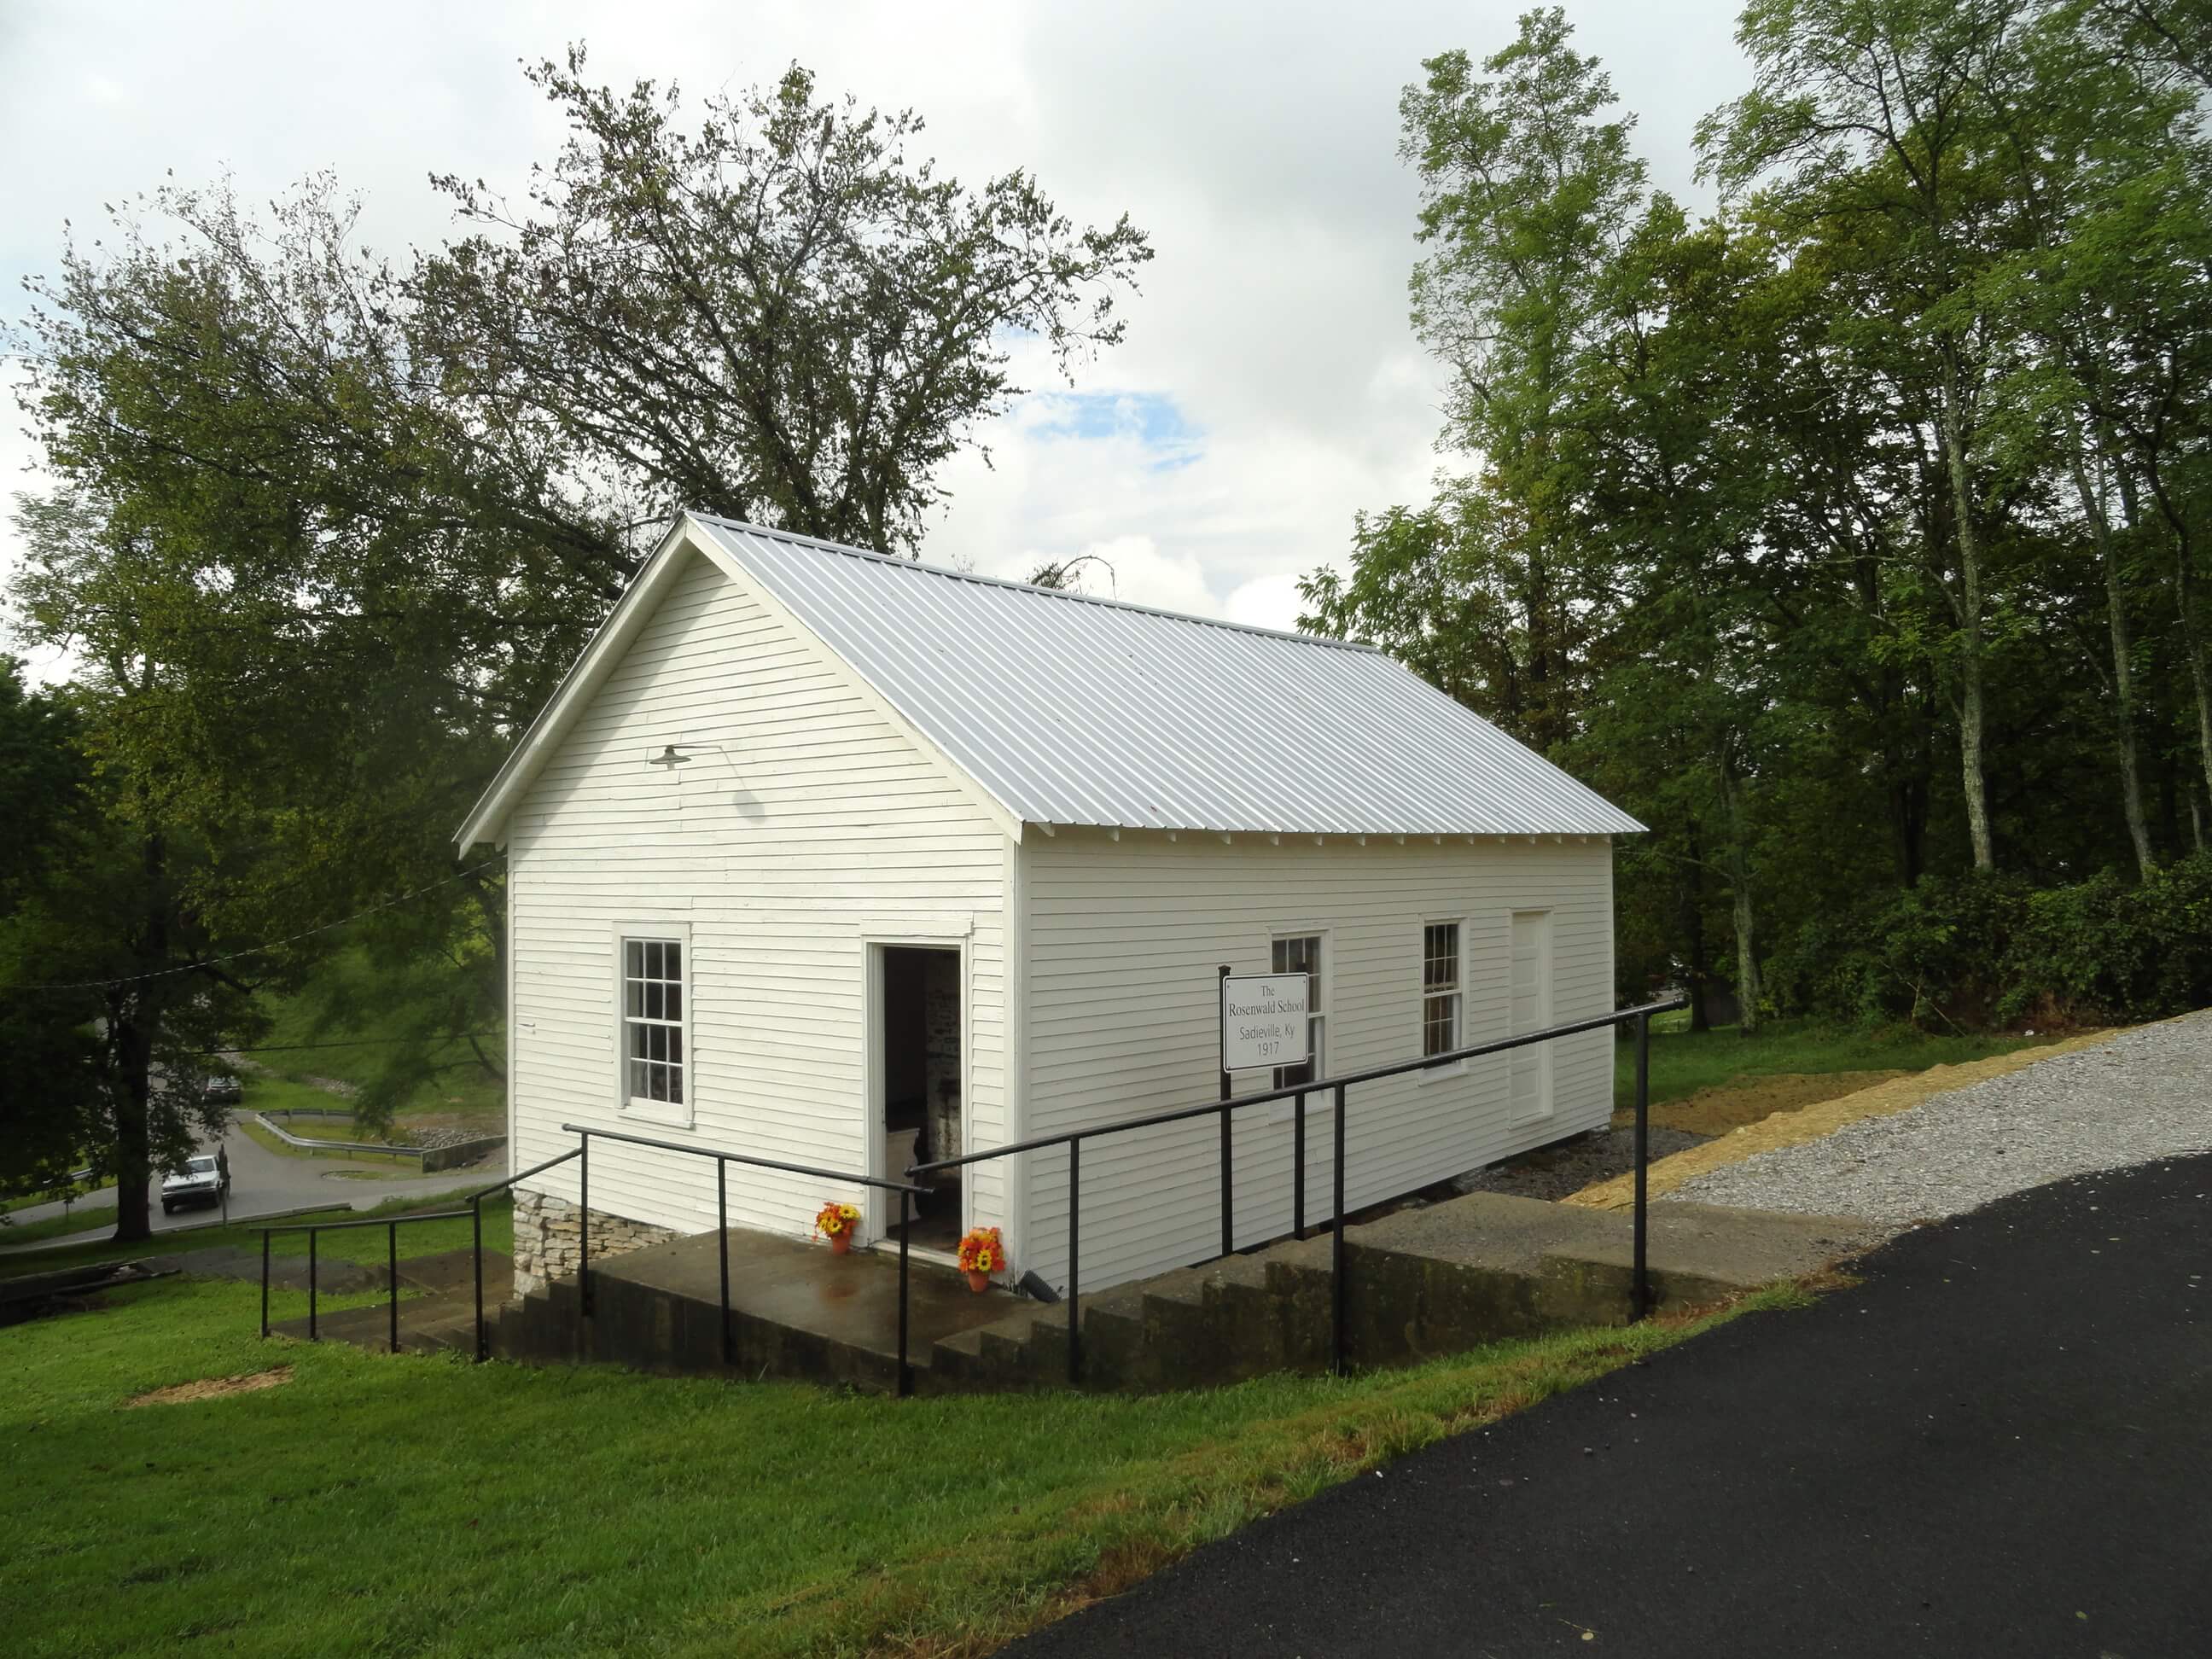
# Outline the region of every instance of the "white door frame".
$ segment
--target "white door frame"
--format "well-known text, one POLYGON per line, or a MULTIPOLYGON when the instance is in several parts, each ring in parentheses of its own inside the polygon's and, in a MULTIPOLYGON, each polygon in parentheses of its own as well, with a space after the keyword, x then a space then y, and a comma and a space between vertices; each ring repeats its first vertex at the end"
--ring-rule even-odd
MULTIPOLYGON (((1508 1109, 1510 1127, 1520 1127, 1547 1122, 1555 1113, 1554 1041, 1508 1052, 1508 1109), (1536 1074, 1535 1105, 1524 1114, 1514 1111, 1511 1079, 1522 1066, 1533 1066, 1536 1074)), ((1553 981, 1553 910, 1547 908, 1512 911, 1508 914, 1506 965, 1509 1035, 1520 1035, 1512 1016, 1517 926, 1523 918, 1536 918, 1535 987, 1538 1005, 1532 1030, 1546 1029, 1555 1019, 1555 989, 1553 981)))
MULTIPOLYGON (((973 1150, 973 1001, 971 981, 970 918, 915 919, 864 924, 860 933, 861 975, 864 994, 861 1110, 866 1173, 876 1178, 896 1179, 903 1172, 890 1169, 886 1089, 884 1060, 884 951, 896 947, 954 952, 958 963, 960 1065, 960 1119, 963 1151, 973 1150)), ((872 1244, 884 1241, 900 1212, 896 1195, 877 1188, 866 1188, 861 1237, 872 1244)), ((972 1182, 961 1182, 961 1231, 971 1224, 972 1182)), ((939 1253, 923 1250, 915 1253, 934 1260, 939 1253)))

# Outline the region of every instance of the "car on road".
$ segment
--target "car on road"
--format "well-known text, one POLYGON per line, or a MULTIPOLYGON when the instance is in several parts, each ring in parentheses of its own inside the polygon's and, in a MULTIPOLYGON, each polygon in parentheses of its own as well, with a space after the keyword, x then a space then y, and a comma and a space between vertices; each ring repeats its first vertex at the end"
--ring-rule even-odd
POLYGON ((210 1103, 234 1104, 240 1102, 242 1096, 240 1081, 235 1075, 218 1073, 210 1076, 204 1084, 204 1097, 210 1103))
POLYGON ((227 1195, 230 1180, 226 1158, 216 1154, 197 1154, 189 1158, 181 1168, 163 1176, 161 1203, 164 1214, 172 1214, 178 1207, 201 1203, 219 1206, 227 1195))

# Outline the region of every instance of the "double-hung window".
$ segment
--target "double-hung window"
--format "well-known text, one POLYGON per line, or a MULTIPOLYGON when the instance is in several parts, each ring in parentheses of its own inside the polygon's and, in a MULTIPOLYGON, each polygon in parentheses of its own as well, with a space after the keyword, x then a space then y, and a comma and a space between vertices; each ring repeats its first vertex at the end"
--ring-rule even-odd
POLYGON ((1426 923, 1423 929, 1422 1052, 1424 1058, 1445 1054, 1462 1046, 1462 985, 1461 925, 1455 921, 1426 923))
POLYGON ((1325 1024, 1322 970, 1322 939, 1318 934, 1279 938, 1273 940, 1272 970, 1277 974, 1302 973, 1309 975, 1308 1060, 1302 1064, 1273 1067, 1273 1088, 1294 1087, 1328 1075, 1324 1062, 1325 1024))
POLYGON ((623 1092, 627 1103, 654 1115, 684 1116, 686 1100, 686 942, 681 938, 626 935, 621 940, 622 1008, 621 1024, 623 1092))

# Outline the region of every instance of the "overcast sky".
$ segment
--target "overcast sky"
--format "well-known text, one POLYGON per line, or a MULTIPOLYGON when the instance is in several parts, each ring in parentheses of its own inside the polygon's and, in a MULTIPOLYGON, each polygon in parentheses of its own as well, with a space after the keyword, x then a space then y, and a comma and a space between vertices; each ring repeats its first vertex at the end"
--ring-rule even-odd
MULTIPOLYGON (((691 94, 770 82, 793 59, 870 105, 913 107, 929 123, 925 148, 963 179, 1026 166, 1079 222, 1130 214, 1155 244, 1124 345, 1080 370, 1075 387, 1040 383, 1012 416, 987 428, 996 470, 964 458, 947 475, 957 498, 930 531, 923 556, 1000 575, 1092 550, 1111 562, 1121 598, 1275 626, 1291 625, 1297 574, 1344 557, 1354 510, 1421 499, 1435 461, 1438 379, 1406 324, 1415 187, 1396 155, 1396 99, 1425 57, 1456 46, 1482 55, 1510 40, 1520 6, 1498 4, 1086 3, 589 3, 105 4, 97 0, 3 0, 0 15, 0 306, 20 318, 21 276, 55 270, 66 219, 96 234, 103 202, 231 169, 249 201, 325 166, 366 198, 363 239, 387 252, 444 238, 451 222, 425 175, 445 170, 510 186, 557 148, 561 130, 516 67, 586 40, 599 79, 675 78, 691 94)), ((1697 118, 1741 89, 1732 5, 1715 0, 1576 0, 1578 46, 1605 61, 1657 185, 1694 199, 1689 137, 1697 118)), ((36 483, 11 396, 0 437, 7 491, 36 483)), ((0 529, 0 564, 14 560, 13 529, 0 529)))

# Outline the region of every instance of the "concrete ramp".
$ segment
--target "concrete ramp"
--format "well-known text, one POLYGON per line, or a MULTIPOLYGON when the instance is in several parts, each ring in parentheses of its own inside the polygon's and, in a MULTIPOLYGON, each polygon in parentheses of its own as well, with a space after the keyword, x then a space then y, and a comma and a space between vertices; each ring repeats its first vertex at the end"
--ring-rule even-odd
MULTIPOLYGON (((1632 1218, 1496 1194, 1478 1194, 1398 1212, 1346 1229, 1347 1340, 1353 1364, 1400 1364, 1560 1327, 1626 1323, 1632 1311, 1632 1218)), ((1079 1310, 1086 1387, 1148 1389, 1223 1384, 1281 1370, 1318 1371, 1329 1364, 1332 1331, 1331 1241, 1324 1232, 1085 1297, 1079 1310)), ((1809 1217, 1676 1205, 1652 1213, 1648 1249, 1653 1294, 1661 1310, 1712 1304, 1814 1271, 1877 1242, 1881 1230, 1851 1218, 1809 1217)), ((1006 1319, 938 1344, 932 1367, 939 1382, 983 1388, 1065 1385, 1067 1310, 1026 1304, 1006 1319)))
MULTIPOLYGON (((593 1270, 593 1316, 583 1317, 576 1283, 560 1280, 501 1309, 490 1335, 495 1353, 538 1363, 613 1362, 644 1370, 798 1378, 889 1391, 896 1387, 896 1264, 883 1252, 841 1258, 799 1241, 732 1230, 731 1362, 723 1362, 716 1235, 696 1235, 611 1257, 593 1270)), ((1349 1356, 1359 1365, 1399 1364, 1553 1328, 1623 1323, 1631 1316, 1632 1237, 1630 1216, 1488 1193, 1397 1212, 1346 1229, 1349 1356)), ((1076 1309, 1086 1389, 1153 1390, 1224 1384, 1277 1371, 1322 1371, 1332 1362, 1331 1240, 1322 1232, 1084 1297, 1076 1309)), ((1661 1310, 1711 1304, 1815 1270, 1875 1241, 1877 1230, 1856 1220, 1672 1205, 1652 1212, 1649 1247, 1653 1291, 1661 1310)), ((1066 1386, 1068 1309, 993 1292, 975 1297, 943 1267, 912 1266, 909 1356, 918 1391, 990 1391, 1066 1386)))

